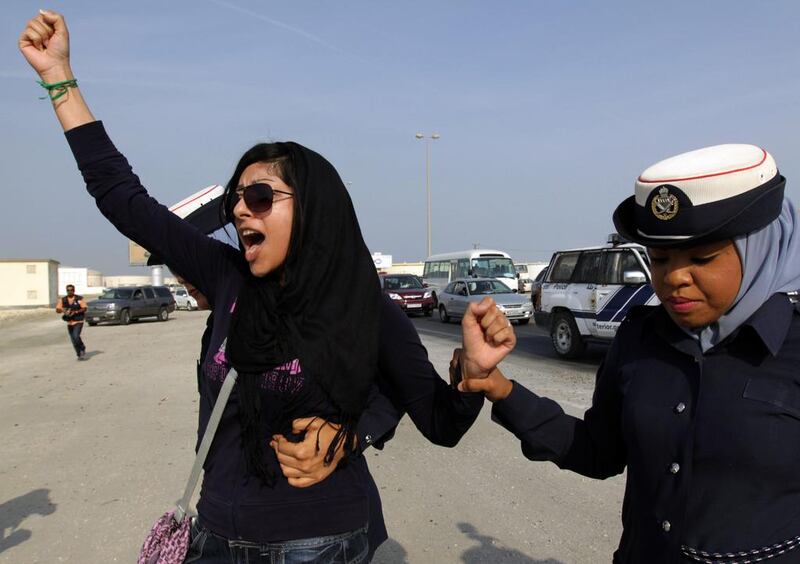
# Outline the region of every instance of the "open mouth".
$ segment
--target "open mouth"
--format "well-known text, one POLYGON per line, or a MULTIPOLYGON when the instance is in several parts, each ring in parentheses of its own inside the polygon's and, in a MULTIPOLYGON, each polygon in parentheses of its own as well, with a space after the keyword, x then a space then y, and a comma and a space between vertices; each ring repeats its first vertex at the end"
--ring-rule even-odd
POLYGON ((264 234, 252 229, 246 228, 241 230, 240 237, 245 249, 245 257, 248 262, 254 260, 257 255, 261 245, 265 240, 264 234))

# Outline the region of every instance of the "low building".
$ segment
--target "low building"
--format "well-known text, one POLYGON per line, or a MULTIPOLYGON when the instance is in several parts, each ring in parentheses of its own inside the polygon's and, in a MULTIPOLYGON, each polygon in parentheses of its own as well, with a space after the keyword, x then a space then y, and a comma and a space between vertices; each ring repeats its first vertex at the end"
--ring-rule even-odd
POLYGON ((391 274, 412 274, 421 277, 424 269, 424 262, 395 262, 389 268, 380 269, 380 273, 391 274))
POLYGON ((55 306, 58 296, 58 272, 59 262, 52 259, 0 259, 0 308, 26 308, 55 306))
POLYGON ((375 266, 380 274, 412 274, 422 277, 424 266, 424 262, 404 262, 398 263, 393 261, 392 255, 385 255, 380 252, 372 252, 372 258, 375 266))
MULTIPOLYGON (((153 277, 150 275, 121 275, 117 276, 104 276, 104 286, 108 288, 113 288, 125 286, 146 285, 153 285, 153 277)), ((177 285, 177 280, 171 276, 165 276, 163 279, 163 285, 177 285)))
POLYGON ((99 295, 104 290, 103 278, 102 273, 87 268, 79 267, 67 267, 63 266, 58 268, 58 289, 60 293, 65 294, 65 289, 68 284, 73 285, 77 294, 82 295, 99 295))

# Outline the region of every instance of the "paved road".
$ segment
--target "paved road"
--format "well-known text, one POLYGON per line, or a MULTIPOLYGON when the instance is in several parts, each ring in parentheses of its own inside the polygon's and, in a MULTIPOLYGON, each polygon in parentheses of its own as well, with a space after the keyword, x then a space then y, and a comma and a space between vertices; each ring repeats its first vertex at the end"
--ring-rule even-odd
MULTIPOLYGON (((100 326, 83 331, 91 358, 85 362, 76 362, 62 322, 54 315, 0 323, 0 428, 3 432, 0 447, 0 563, 132 562, 152 521, 179 496, 193 457, 197 405, 194 363, 205 316, 200 312, 180 312, 166 323, 143 321, 126 327, 100 326)), ((454 450, 428 445, 407 420, 402 422, 395 438, 384 450, 366 453, 380 489, 391 539, 380 548, 375 560, 380 563, 499 562, 528 563, 609 563, 620 534, 619 513, 624 483, 621 477, 599 482, 561 471, 550 463, 533 463, 522 458, 516 439, 489 420, 488 404, 475 426, 454 450)), ((554 358, 545 334, 532 326, 519 328, 520 345, 504 365, 505 372, 528 386, 563 403, 566 410, 578 415, 590 401, 594 373, 603 353, 602 347, 591 348, 588 361, 567 364, 554 358)), ((444 373, 453 346, 458 342, 458 326, 419 317, 415 321, 435 365, 444 373)))

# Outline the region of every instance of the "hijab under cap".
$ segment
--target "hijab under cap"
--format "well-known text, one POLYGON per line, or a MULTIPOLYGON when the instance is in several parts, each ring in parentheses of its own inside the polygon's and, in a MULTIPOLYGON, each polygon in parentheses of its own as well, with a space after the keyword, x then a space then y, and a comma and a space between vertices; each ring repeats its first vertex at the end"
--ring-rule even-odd
POLYGON ((723 340, 748 319, 774 294, 800 290, 800 229, 796 208, 788 198, 784 198, 780 215, 766 226, 753 232, 735 237, 734 242, 742 264, 743 278, 739 292, 732 308, 714 323, 699 332, 699 341, 704 353, 723 340))
MULTIPOLYGON (((283 268, 260 279, 246 271, 232 319, 226 351, 232 365, 240 374, 240 418, 244 448, 249 470, 269 483, 274 481, 274 474, 266 466, 264 450, 269 441, 261 424, 266 414, 260 414, 259 393, 261 375, 275 367, 299 358, 303 372, 311 375, 313 383, 322 388, 340 414, 337 421, 341 426, 325 458, 329 463, 338 445, 353 445, 357 420, 366 404, 369 389, 376 376, 380 301, 379 283, 372 258, 364 242, 350 197, 334 167, 320 155, 298 144, 289 142, 281 144, 294 171, 294 199, 294 218, 289 250, 283 268)), ((230 184, 235 187, 248 151, 243 158, 230 184)), ((346 457, 351 449, 344 448, 346 457)))

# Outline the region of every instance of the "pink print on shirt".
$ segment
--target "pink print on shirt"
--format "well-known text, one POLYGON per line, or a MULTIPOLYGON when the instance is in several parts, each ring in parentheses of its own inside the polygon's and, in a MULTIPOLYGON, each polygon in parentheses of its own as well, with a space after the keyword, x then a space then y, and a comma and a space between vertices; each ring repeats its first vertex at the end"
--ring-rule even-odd
MULTIPOLYGON (((261 378, 260 387, 266 391, 282 393, 298 393, 306 382, 298 358, 281 365, 277 366, 262 374, 261 378)), ((226 354, 226 341, 223 341, 218 351, 214 354, 212 362, 206 363, 205 367, 205 374, 211 381, 222 382, 230 369, 226 354)))

